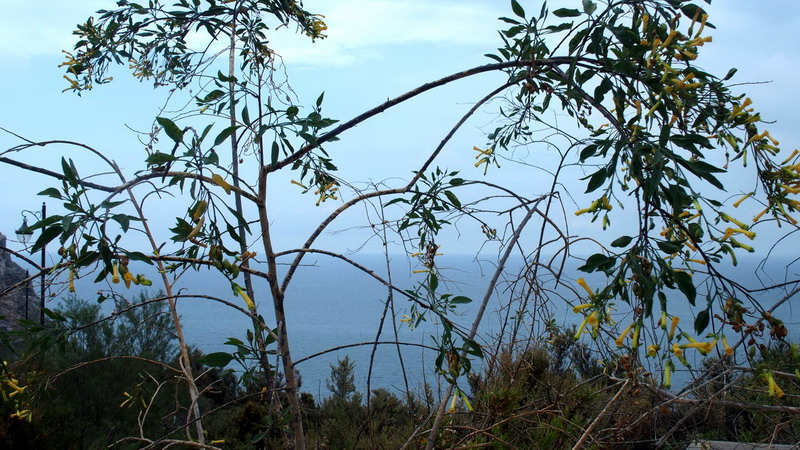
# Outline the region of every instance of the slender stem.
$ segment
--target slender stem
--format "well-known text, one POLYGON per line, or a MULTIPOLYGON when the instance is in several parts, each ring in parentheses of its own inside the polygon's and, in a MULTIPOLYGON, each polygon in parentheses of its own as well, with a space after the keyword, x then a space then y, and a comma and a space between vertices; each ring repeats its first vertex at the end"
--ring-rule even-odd
MULTIPOLYGON (((534 203, 528 210, 523 219, 517 227, 514 234, 506 245, 505 251, 498 262, 498 264, 493 276, 487 288, 471 329, 468 336, 468 340, 473 340, 477 331, 500 276, 505 268, 505 265, 514 247, 527 223, 536 211, 536 206, 534 203)), ((441 400, 434 422, 429 434, 426 450, 430 450, 434 447, 436 439, 444 414, 447 401, 453 394, 454 384, 448 387, 446 396, 441 400)), ((539 197, 536 202, 537 204, 550 195, 539 197)), ((461 357, 465 356, 466 352, 462 351, 461 357)))
POLYGON ((598 415, 586 429, 578 441, 573 447, 572 450, 577 450, 583 447, 584 444, 594 429, 597 425, 607 413, 610 407, 616 402, 626 389, 631 379, 627 379, 619 390, 605 406, 598 415))
MULTIPOLYGON (((191 421, 193 415, 196 420, 194 421, 198 442, 202 445, 206 445, 199 404, 199 391, 196 385, 191 366, 191 361, 184 335, 180 316, 177 311, 177 301, 173 295, 172 286, 167 276, 167 271, 162 261, 156 261, 169 304, 170 309, 180 350, 180 365, 187 382, 191 401, 190 409, 193 413, 186 419, 191 421)), ((127 193, 141 221, 153 252, 158 254, 158 247, 143 211, 137 199, 129 187, 127 193)), ((122 173, 116 165, 111 163, 124 184, 125 180, 122 173)))
POLYGON ((305 440, 299 398, 298 385, 294 366, 291 356, 288 337, 286 316, 284 307, 285 293, 282 289, 278 280, 276 256, 272 246, 269 221, 267 211, 267 168, 261 168, 259 175, 259 200, 258 209, 262 238, 268 266, 268 281, 271 292, 277 326, 278 344, 278 352, 283 362, 286 387, 287 398, 292 416, 291 420, 294 433, 294 449, 305 450, 305 440))

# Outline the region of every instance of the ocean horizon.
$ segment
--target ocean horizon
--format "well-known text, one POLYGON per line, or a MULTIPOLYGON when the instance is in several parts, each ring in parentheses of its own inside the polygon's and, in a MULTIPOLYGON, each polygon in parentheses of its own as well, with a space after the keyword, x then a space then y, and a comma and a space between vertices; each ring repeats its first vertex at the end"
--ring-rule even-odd
MULTIPOLYGON (((375 341, 387 301, 387 288, 370 276, 341 261, 321 256, 309 255, 297 272, 286 293, 287 326, 292 354, 302 381, 301 389, 320 399, 328 395, 327 382, 333 365, 347 355, 355 364, 355 384, 360 393, 366 391, 373 345, 357 345, 375 341), (342 349, 318 354, 337 347, 342 349)), ((178 304, 187 343, 206 353, 233 352, 235 348, 225 343, 230 337, 244 341, 246 330, 253 325, 249 317, 223 304, 203 298, 179 298, 178 304)), ((409 312, 410 302, 399 295, 394 295, 394 315, 387 311, 379 341, 394 341, 394 325, 398 329, 397 340, 411 345, 402 345, 403 364, 411 391, 419 392, 426 382, 436 391, 440 390, 440 379, 435 372, 436 352, 419 346, 436 346, 433 337, 439 332, 440 325, 432 316, 413 330, 402 319, 409 312)), ((473 257, 448 255, 436 259, 443 275, 438 292, 466 296, 474 300, 469 305, 459 305, 451 320, 469 330, 495 268, 487 259, 477 265, 473 257)), ((476 340, 483 345, 492 345, 506 316, 514 316, 516 304, 510 297, 517 294, 508 282, 521 269, 521 258, 512 258, 507 265, 505 277, 492 294, 476 340)), ((751 288, 757 288, 770 276, 773 284, 787 278, 797 279, 797 270, 786 267, 792 260, 778 257, 759 270, 760 260, 741 258, 738 267, 726 267, 726 275, 751 288)), ((229 282, 213 268, 187 272, 177 281, 174 292, 201 294, 220 298, 244 306, 243 300, 233 295, 229 282)), ((370 389, 385 388, 396 394, 405 392, 405 383, 396 345, 378 345, 373 361, 370 389)), ((561 288, 553 293, 554 300, 546 312, 561 327, 580 322, 581 316, 572 312, 565 300, 579 301, 569 290, 561 288)), ((426 275, 412 273, 416 268, 406 255, 395 255, 391 257, 393 283, 404 289, 411 289, 426 275)), ((684 321, 693 320, 694 314, 706 304, 699 294, 696 308, 692 308, 678 291, 668 305, 671 314, 679 314, 684 321)), ((276 325, 266 282, 256 279, 255 288, 259 311, 270 326, 276 325)), ((381 255, 354 255, 354 259, 382 276, 386 273, 385 257, 381 255)), ((87 282, 90 276, 77 284, 78 296, 93 301, 98 291, 111 288, 108 284, 87 282)), ((797 318, 792 304, 797 300, 786 302, 780 313, 790 331, 789 339, 797 340, 797 318)), ((566 266, 564 275, 568 281, 583 276, 591 286, 599 287, 603 274, 586 274, 576 270, 579 262, 566 266)), ((687 383, 692 375, 678 367, 674 387, 687 383)), ((759 295, 762 302, 770 302, 779 298, 781 293, 773 291, 759 295)), ((154 282, 145 295, 154 295, 159 289, 156 274, 147 274, 154 282)), ((625 317, 627 304, 615 305, 621 317, 625 317)), ((104 313, 110 313, 114 306, 112 300, 103 304, 104 313)), ((544 315, 533 327, 540 331, 544 315)), ((538 308, 543 315, 542 305, 531 304, 529 309, 538 308)), ((126 292, 138 296, 139 288, 126 292)), ((585 335, 581 339, 592 345, 590 338, 585 335)), ((234 361, 228 367, 235 370, 239 369, 234 361)), ((118 292, 125 294, 125 289, 114 285, 118 292)), ((237 283, 244 285, 241 275, 237 283)))

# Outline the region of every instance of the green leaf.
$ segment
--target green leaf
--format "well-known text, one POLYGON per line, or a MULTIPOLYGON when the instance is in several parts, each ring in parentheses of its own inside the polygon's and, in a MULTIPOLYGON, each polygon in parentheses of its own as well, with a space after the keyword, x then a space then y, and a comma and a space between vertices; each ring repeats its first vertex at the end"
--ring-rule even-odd
POLYGON ((465 340, 465 346, 464 350, 469 354, 473 355, 477 357, 483 358, 483 354, 481 346, 477 342, 473 340, 465 340))
POLYGON ((467 304, 472 302, 472 299, 469 298, 465 296, 455 296, 457 297, 453 297, 450 301, 450 303, 455 304, 467 304))
POLYGON ((251 443, 255 444, 260 442, 265 439, 270 430, 267 430, 257 434, 252 438, 251 443))
POLYGON ((63 233, 63 228, 59 225, 54 225, 43 230, 42 234, 39 237, 31 249, 31 253, 35 253, 44 247, 48 243, 63 233))
POLYGON ((131 252, 126 252, 126 254, 129 258, 131 260, 144 262, 150 265, 154 264, 152 260, 143 253, 135 251, 131 252))
POLYGON ((211 353, 202 358, 200 361, 203 364, 210 367, 217 367, 221 368, 226 366, 228 364, 233 360, 233 356, 231 354, 224 352, 214 352, 216 353, 211 353))
POLYGON ((129 228, 130 222, 129 218, 127 215, 123 214, 117 214, 113 216, 112 215, 112 219, 119 223, 121 228, 123 232, 127 232, 129 228))
POLYGON ((38 193, 38 195, 42 195, 47 196, 58 199, 63 199, 59 190, 55 188, 48 188, 38 193))
POLYGON ((701 334, 706 329, 709 324, 710 320, 710 315, 708 310, 704 310, 699 312, 695 320, 694 324, 695 330, 697 334, 701 334))
POLYGON ((686 296, 692 306, 696 305, 695 304, 696 296, 696 289, 694 285, 691 277, 688 273, 679 271, 675 271, 673 274, 673 278, 678 286, 679 290, 686 296))
POLYGON ((598 148, 598 144, 590 144, 585 147, 581 152, 579 157, 581 162, 583 162, 590 157, 594 156, 598 148))
POLYGON ((582 4, 585 13, 591 15, 597 8, 597 6, 595 2, 590 0, 583 0, 582 4))
POLYGON ((657 245, 661 251, 665 253, 670 255, 676 253, 681 250, 683 244, 674 242, 666 241, 656 241, 657 245))
POLYGON ((574 9, 565 8, 561 8, 554 11, 553 10, 553 14, 557 17, 562 17, 560 18, 569 17, 579 17, 581 14, 580 10, 574 9))
POLYGON ((596 271, 603 271, 608 270, 614 267, 616 260, 614 257, 610 257, 599 253, 598 254, 594 254, 589 257, 584 265, 578 268, 578 270, 589 273, 596 271))
POLYGON ((247 107, 248 106, 245 106, 242 111, 242 118, 243 122, 249 126, 251 123, 250 117, 249 115, 249 111, 247 107))
POLYGON ((594 95, 594 99, 599 103, 603 101, 605 95, 612 89, 613 85, 609 78, 603 78, 600 84, 595 88, 594 95))
POLYGON ((51 310, 47 308, 46 307, 43 311, 44 313, 49 319, 61 322, 65 322, 67 319, 56 311, 51 310))
POLYGON ((73 164, 71 160, 69 161, 62 157, 61 161, 62 169, 65 179, 72 187, 76 187, 78 180, 77 173, 73 164))
POLYGON ((688 4, 681 7, 681 10, 685 16, 691 19, 696 16, 699 20, 702 15, 707 13, 703 9, 694 4, 688 4))
POLYGON ((232 239, 238 243, 241 243, 242 240, 238 233, 238 232, 235 227, 231 224, 226 222, 227 228, 227 230, 232 239))
POLYGON ((215 89, 208 93, 202 100, 203 103, 209 103, 222 97, 226 94, 223 90, 215 89))
POLYGON ((271 149, 271 165, 276 165, 278 161, 279 157, 279 151, 280 149, 277 141, 273 141, 271 149))
POLYGON ((461 178, 454 178, 450 180, 449 183, 452 186, 459 186, 463 184, 465 180, 461 178))
POLYGON ((172 155, 160 152, 156 152, 150 155, 149 155, 145 162, 149 165, 160 165, 172 162, 177 160, 178 158, 172 155))
POLYGON ((724 81, 726 81, 733 77, 736 73, 739 70, 735 68, 731 68, 727 73, 725 77, 721 80, 724 81))
POLYGON ((493 54, 488 54, 483 55, 498 62, 501 63, 503 62, 502 58, 499 57, 493 54))
POLYGON ((218 146, 224 142, 238 127, 239 126, 229 126, 221 131, 216 137, 214 142, 214 146, 218 146))
POLYGON ((206 137, 212 128, 214 124, 210 124, 205 127, 198 140, 198 142, 202 142, 206 137))
POLYGON ((608 176, 607 172, 605 167, 599 170, 590 176, 585 193, 590 193, 597 189, 604 183, 608 176))
POLYGON ((162 117, 157 117, 156 120, 163 128, 166 133, 171 139, 177 143, 182 142, 183 138, 183 132, 172 120, 162 117))
POLYGON ((623 248, 628 246, 632 241, 634 237, 628 236, 621 236, 613 241, 610 245, 613 247, 623 248))
POLYGON ((514 14, 524 19, 525 17, 525 12, 522 6, 519 4, 517 0, 511 0, 511 7, 514 14))
POLYGON ((218 79, 223 82, 228 82, 232 81, 236 83, 237 79, 235 76, 228 76, 224 75, 221 71, 218 71, 218 79))
POLYGON ((438 278, 435 273, 431 272, 429 276, 429 287, 431 291, 435 291, 438 287, 439 283, 438 278))
POLYGON ((461 208, 461 203, 455 194, 454 195, 450 190, 444 192, 449 201, 457 208, 461 208))

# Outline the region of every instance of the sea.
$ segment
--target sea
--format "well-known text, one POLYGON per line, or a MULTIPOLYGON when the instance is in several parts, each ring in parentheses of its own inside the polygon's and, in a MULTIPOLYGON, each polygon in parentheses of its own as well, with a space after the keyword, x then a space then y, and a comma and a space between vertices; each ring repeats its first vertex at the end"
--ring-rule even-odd
MULTIPOLYGON (((412 327, 404 318, 411 313, 411 302, 396 292, 387 307, 387 287, 368 274, 342 261, 322 255, 307 255, 286 292, 285 305, 290 346, 302 383, 301 389, 320 399, 329 395, 327 384, 333 366, 346 356, 355 363, 355 384, 360 392, 381 387, 397 394, 404 394, 407 382, 412 391, 419 393, 426 382, 436 393, 444 388, 435 368, 436 348, 442 325, 433 315, 412 327), (375 340, 385 342, 401 341, 400 352, 395 344, 370 345, 375 340)), ((512 256, 489 299, 476 341, 492 349, 502 333, 507 333, 513 320, 521 320, 521 329, 531 331, 536 335, 543 330, 545 318, 565 327, 581 321, 582 316, 573 312, 570 305, 581 303, 575 292, 585 294, 574 280, 583 275, 590 287, 598 288, 604 280, 601 274, 586 274, 576 270, 581 261, 567 262, 561 278, 576 291, 554 287, 553 276, 541 270, 541 289, 549 290, 550 302, 544 305, 532 299, 522 307, 523 285, 513 283, 523 272, 522 258, 512 256)), ((244 341, 252 320, 246 315, 221 303, 204 298, 180 298, 177 304, 187 342, 205 353, 236 351, 225 342, 232 338, 244 341)), ((436 259, 441 274, 438 292, 470 298, 473 302, 459 305, 448 315, 459 327, 470 329, 496 267, 496 259, 470 256, 448 255, 436 259)), ((726 265, 723 273, 739 283, 753 289, 798 278, 799 268, 792 258, 773 258, 764 263, 761 259, 740 257, 737 267, 726 265)), ((175 283, 175 292, 215 297, 246 306, 241 297, 234 296, 229 282, 213 268, 185 272, 175 283)), ((428 275, 414 271, 424 270, 406 255, 394 255, 389 258, 393 283, 402 289, 413 289, 428 275)), ((669 296, 668 312, 682 317, 682 324, 690 330, 695 316, 707 304, 700 288, 696 307, 691 307, 679 291, 669 296)), ((797 341, 800 318, 795 306, 800 299, 792 297, 775 313, 786 321, 790 339, 797 341)), ((270 326, 275 324, 266 282, 256 280, 255 289, 259 311, 270 326)), ((387 263, 384 255, 352 255, 352 259, 387 279, 387 263)), ((110 290, 111 284, 87 282, 89 276, 77 283, 78 296, 96 300, 98 291, 110 290)), ((756 298, 767 309, 798 284, 790 284, 780 289, 755 293, 756 298)), ((616 316, 622 324, 630 318, 630 308, 623 303, 614 305, 616 316)), ((672 384, 678 387, 690 381, 691 373, 680 366, 672 384)), ((155 295, 158 283, 154 273, 148 273, 154 284, 146 294, 155 295)), ((113 302, 107 300, 102 307, 106 314, 113 310, 113 302)), ((240 372, 242 368, 234 361, 227 368, 240 372)), ((582 338, 590 346, 596 345, 587 334, 582 338)), ((473 357, 473 364, 478 368, 485 362, 473 357)), ((703 282, 702 275, 696 274, 695 282, 703 282)), ((138 287, 127 292, 137 296, 138 287)), ((700 361, 690 360, 696 368, 700 361)))

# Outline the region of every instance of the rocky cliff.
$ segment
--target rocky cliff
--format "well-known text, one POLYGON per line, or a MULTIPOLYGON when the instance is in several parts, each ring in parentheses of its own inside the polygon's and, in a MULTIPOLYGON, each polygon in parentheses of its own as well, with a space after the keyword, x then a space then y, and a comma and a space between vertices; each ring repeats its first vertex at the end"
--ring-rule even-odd
POLYGON ((0 317, 0 327, 7 330, 17 328, 18 320, 26 318, 26 305, 27 307, 27 316, 30 320, 39 321, 39 298, 30 283, 7 292, 5 291, 27 277, 26 270, 16 263, 12 254, 1 249, 7 247, 7 237, 0 232, 0 317))

